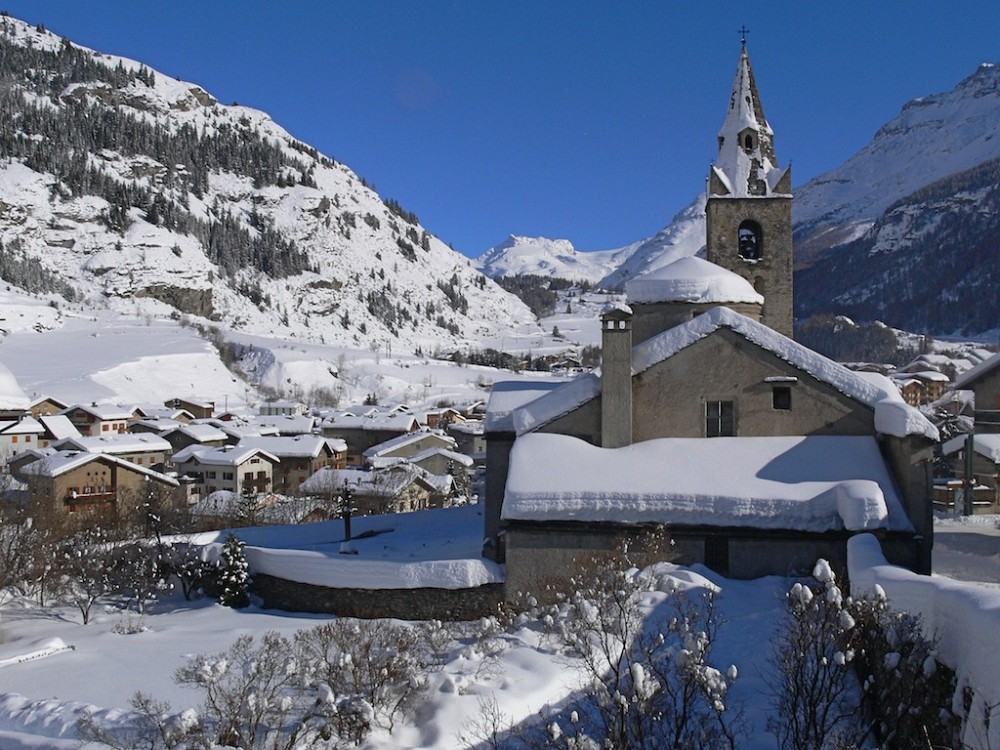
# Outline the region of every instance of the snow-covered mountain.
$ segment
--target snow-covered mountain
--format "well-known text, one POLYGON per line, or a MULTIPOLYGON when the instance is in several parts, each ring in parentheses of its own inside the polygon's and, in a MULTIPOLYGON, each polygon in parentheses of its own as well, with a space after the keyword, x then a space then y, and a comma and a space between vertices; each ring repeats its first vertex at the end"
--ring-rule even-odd
POLYGON ((1000 128, 1000 66, 985 63, 952 90, 912 100, 904 105, 898 116, 880 128, 871 141, 841 166, 814 179, 795 190, 796 250, 799 264, 811 262, 817 254, 860 236, 895 202, 926 186, 1000 156, 1000 141, 994 137, 1000 128))
POLYGON ((27 291, 112 309, 166 311, 218 321, 235 330, 375 349, 393 342, 400 349, 447 347, 499 338, 508 330, 533 323, 531 312, 421 225, 418 218, 393 200, 383 200, 352 171, 291 136, 262 111, 220 104, 202 88, 148 69, 140 63, 91 51, 8 16, 0 19, 0 67, 5 80, 0 103, 0 278, 27 291))
POLYGON ((578 251, 569 240, 553 240, 541 237, 534 238, 511 235, 502 243, 491 248, 476 260, 476 265, 491 278, 516 275, 529 275, 587 281, 609 290, 621 290, 627 281, 639 274, 657 269, 677 259, 697 254, 705 245, 704 195, 699 195, 689 206, 676 215, 670 224, 654 236, 617 249, 592 251, 578 251))

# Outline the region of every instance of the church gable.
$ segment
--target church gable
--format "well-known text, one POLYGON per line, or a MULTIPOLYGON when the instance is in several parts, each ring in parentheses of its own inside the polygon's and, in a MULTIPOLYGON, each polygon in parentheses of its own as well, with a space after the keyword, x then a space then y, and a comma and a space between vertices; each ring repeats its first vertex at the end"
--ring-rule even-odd
POLYGON ((873 408, 848 396, 729 329, 719 328, 633 377, 635 442, 664 437, 763 436, 789 435, 871 435, 875 433, 873 408))

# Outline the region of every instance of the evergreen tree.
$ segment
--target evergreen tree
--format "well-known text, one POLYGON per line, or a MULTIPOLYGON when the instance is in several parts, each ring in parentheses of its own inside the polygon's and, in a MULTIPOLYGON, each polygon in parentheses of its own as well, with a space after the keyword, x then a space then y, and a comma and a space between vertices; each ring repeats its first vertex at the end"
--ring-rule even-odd
POLYGON ((248 606, 250 602, 249 596, 251 580, 248 570, 248 565, 244 550, 246 544, 235 535, 230 534, 225 543, 222 550, 220 563, 219 584, 220 591, 219 602, 224 605, 234 608, 240 608, 248 606))

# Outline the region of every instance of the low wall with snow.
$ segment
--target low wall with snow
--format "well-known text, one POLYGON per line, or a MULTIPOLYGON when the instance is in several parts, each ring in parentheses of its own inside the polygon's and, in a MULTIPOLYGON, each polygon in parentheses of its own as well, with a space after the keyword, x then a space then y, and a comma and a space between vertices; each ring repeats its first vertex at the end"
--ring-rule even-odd
POLYGON ((262 600, 266 608, 298 612, 328 613, 342 616, 366 618, 394 618, 408 620, 443 620, 447 621, 472 620, 497 613, 503 598, 503 583, 496 583, 461 589, 428 588, 384 589, 365 589, 323 586, 298 582, 258 573, 253 578, 255 592, 262 600))
POLYGON ((996 646, 997 634, 1000 630, 1000 589, 946 578, 922 575, 891 565, 887 562, 877 539, 868 533, 852 537, 848 544, 848 561, 852 595, 862 595, 872 592, 877 584, 884 590, 891 607, 920 615, 927 635, 938 640, 938 659, 956 671, 960 692, 965 685, 973 690, 973 702, 964 742, 971 748, 1000 747, 1000 722, 984 720, 985 708, 1000 705, 1000 650, 996 646))

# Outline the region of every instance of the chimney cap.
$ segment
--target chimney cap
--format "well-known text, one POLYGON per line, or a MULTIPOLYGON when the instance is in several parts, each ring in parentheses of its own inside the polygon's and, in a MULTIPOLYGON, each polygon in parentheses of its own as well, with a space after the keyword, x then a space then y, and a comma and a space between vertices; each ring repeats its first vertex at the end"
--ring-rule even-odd
POLYGON ((603 308, 601 315, 602 320, 613 319, 628 319, 633 316, 633 312, 630 306, 623 302, 610 303, 603 308))

